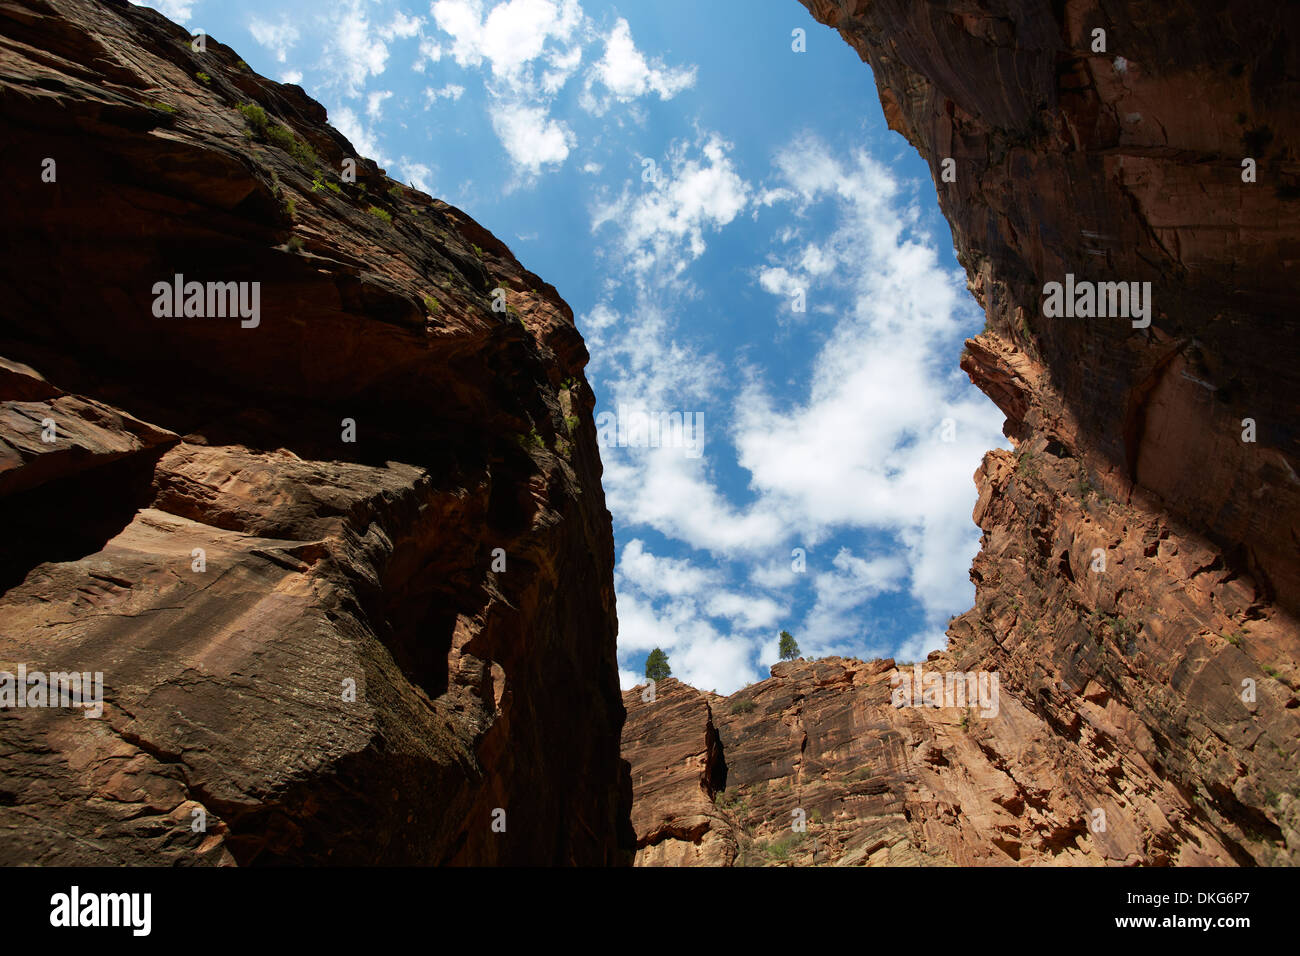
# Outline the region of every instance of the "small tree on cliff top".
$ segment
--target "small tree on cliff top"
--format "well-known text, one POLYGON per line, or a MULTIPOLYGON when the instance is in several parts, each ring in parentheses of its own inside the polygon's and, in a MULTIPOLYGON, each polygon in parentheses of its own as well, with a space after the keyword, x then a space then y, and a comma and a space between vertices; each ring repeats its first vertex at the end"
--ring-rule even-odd
POLYGON ((671 669, 668 662, 668 657, 661 649, 656 646, 647 657, 645 667, 645 674, 646 678, 657 681, 663 680, 671 676, 671 669))
POLYGON ((797 643, 793 636, 787 630, 780 631, 779 655, 782 660, 792 660, 798 657, 801 653, 797 643))

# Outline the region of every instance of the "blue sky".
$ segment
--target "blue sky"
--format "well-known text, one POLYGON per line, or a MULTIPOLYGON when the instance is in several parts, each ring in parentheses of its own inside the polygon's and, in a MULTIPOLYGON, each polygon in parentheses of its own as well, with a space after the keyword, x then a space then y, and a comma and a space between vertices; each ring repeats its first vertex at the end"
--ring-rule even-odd
POLYGON ((957 368, 961 342, 984 324, 955 261, 927 167, 901 137, 887 130, 869 69, 836 34, 816 23, 795 0, 425 0, 155 0, 160 11, 235 48, 260 74, 301 85, 328 108, 332 124, 393 176, 460 207, 504 240, 526 266, 554 284, 572 306, 593 357, 589 370, 599 415, 703 416, 698 448, 685 441, 602 443, 606 490, 616 536, 620 676, 625 688, 638 682, 649 649, 663 647, 677 677, 726 694, 768 674, 781 628, 794 633, 805 655, 918 658, 943 644, 947 620, 974 602, 967 571, 978 546, 972 475, 986 449, 1004 446, 1001 415, 957 368))

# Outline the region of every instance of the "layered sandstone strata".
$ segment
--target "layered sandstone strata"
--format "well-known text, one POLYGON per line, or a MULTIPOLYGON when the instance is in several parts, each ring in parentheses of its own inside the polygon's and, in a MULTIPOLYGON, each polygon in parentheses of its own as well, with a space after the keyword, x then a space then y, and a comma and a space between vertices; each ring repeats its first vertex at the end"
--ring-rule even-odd
MULTIPOLYGON (((777 666, 771 679, 709 704, 728 774, 719 832, 737 846, 736 862, 920 863, 1293 864, 1300 860, 1300 626, 1300 433, 1300 290, 1292 274, 1300 238, 1300 168, 1296 154, 1300 10, 1272 3, 803 0, 817 18, 839 31, 872 67, 887 120, 929 161, 960 260, 989 322, 960 358, 963 369, 1004 410, 1015 452, 991 451, 976 476, 982 549, 975 561, 976 608, 953 621, 948 648, 925 663, 927 672, 998 672, 1001 704, 996 717, 971 716, 965 708, 894 708, 890 690, 894 662, 819 661, 777 666), (1149 316, 1049 317, 1041 306, 1050 283, 1151 283, 1149 316), (806 832, 790 828, 794 809, 809 813, 806 832)), ((679 757, 698 751, 699 721, 680 729, 679 757)), ((629 694, 629 729, 656 720, 629 694)), ((650 847, 659 832, 655 819, 637 824, 640 843, 650 847)), ((690 859, 683 851, 660 848, 659 859, 690 859)))
POLYGON ((8 176, 0 283, 0 670, 102 672, 105 712, 95 720, 72 708, 0 709, 0 863, 620 863, 630 859, 629 784, 617 747, 624 714, 617 687, 610 517, 604 505, 584 346, 565 302, 465 213, 390 179, 326 122, 325 110, 297 88, 264 80, 213 37, 199 53, 185 32, 150 9, 64 0, 20 0, 0 8, 0 118, 8 176), (257 316, 166 317, 155 283, 257 283, 257 316), (509 310, 491 309, 500 288, 509 310))

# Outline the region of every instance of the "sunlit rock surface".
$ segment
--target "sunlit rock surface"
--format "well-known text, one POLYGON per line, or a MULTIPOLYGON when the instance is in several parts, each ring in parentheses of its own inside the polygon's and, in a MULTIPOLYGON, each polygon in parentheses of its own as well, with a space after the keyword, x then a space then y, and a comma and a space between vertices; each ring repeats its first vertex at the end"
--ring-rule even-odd
MULTIPOLYGON (((952 622, 948 649, 925 662, 926 671, 1000 674, 999 714, 984 719, 958 708, 892 707, 893 662, 818 661, 777 666, 773 677, 725 699, 707 697, 728 773, 719 835, 739 847, 736 863, 874 863, 1293 864, 1300 861, 1300 633, 1295 616, 1300 599, 1300 289, 1294 275, 1300 240, 1300 169, 1296 158, 1300 9, 1260 3, 803 0, 871 65, 887 120, 930 162, 941 207, 989 326, 964 350, 960 365, 1005 413, 1015 452, 991 451, 975 476, 983 547, 972 568, 977 606, 952 622), (1150 313, 1088 318, 1047 317, 1042 310, 1045 287, 1066 281, 1150 283, 1150 313), (792 810, 808 812, 807 832, 792 830, 792 810)), ((666 796, 638 791, 634 819, 643 844, 658 834, 666 796)), ((651 766, 624 735, 635 782, 675 751, 660 740, 651 766)), ((679 760, 699 752, 700 723, 677 721, 679 760)), ((654 706, 628 694, 629 730, 655 723, 654 706)), ((683 850, 659 850, 662 862, 698 862, 683 850)), ((809 34, 809 56, 829 37, 809 34)))
POLYGON ((0 260, 0 670, 103 672, 104 714, 92 720, 76 709, 0 709, 0 864, 434 863, 614 864, 631 861, 630 784, 617 748, 624 715, 616 679, 611 520, 604 504, 584 345, 558 292, 521 266, 504 245, 458 210, 392 180, 363 158, 351 183, 339 176, 354 150, 301 89, 262 79, 213 37, 196 53, 186 32, 153 11, 121 3, 21 0, 0 7, 0 128, 5 146, 7 252, 0 260), (158 318, 153 285, 184 280, 261 283, 257 316, 158 318), (508 311, 491 310, 496 288, 504 288, 508 311))

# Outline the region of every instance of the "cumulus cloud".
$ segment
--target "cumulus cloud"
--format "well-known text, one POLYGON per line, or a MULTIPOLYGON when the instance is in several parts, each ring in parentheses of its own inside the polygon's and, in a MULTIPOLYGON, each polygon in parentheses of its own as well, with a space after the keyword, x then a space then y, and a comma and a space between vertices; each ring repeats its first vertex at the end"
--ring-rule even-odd
POLYGON ((465 87, 449 83, 440 88, 426 87, 423 92, 426 103, 426 109, 441 99, 456 101, 465 93, 465 87))
POLYGON ((278 62, 285 63, 289 52, 298 41, 300 36, 298 28, 287 16, 281 17, 279 21, 273 23, 255 16, 249 23, 249 30, 255 41, 272 52, 278 62))
POLYGON ((716 135, 709 135, 691 151, 685 144, 677 147, 669 156, 667 169, 643 163, 643 170, 654 175, 646 183, 647 176, 640 177, 641 191, 626 188, 617 198, 596 204, 592 218, 593 232, 610 225, 617 226, 617 241, 629 267, 642 274, 656 267, 674 276, 706 251, 705 233, 720 229, 734 220, 750 201, 751 187, 736 170, 729 154, 731 145, 716 135))
MULTIPOLYGON (((743 636, 771 626, 786 609, 770 598, 728 590, 717 569, 702 568, 689 560, 654 555, 641 539, 634 539, 625 546, 614 571, 619 614, 620 652, 642 654, 658 646, 670 653, 674 676, 703 689, 733 689, 759 676, 750 658, 749 641, 743 636)), ((619 672, 624 688, 644 681, 641 676, 628 668, 619 672)))
POLYGON ((409 38, 417 36, 424 21, 420 16, 408 16, 398 9, 389 24, 379 30, 379 35, 386 40, 409 38))
POLYGON ((645 95, 668 99, 694 83, 694 67, 670 67, 636 49, 627 20, 619 19, 607 35, 602 35, 577 0, 434 0, 430 7, 433 24, 442 36, 421 40, 421 56, 414 68, 423 72, 426 63, 448 57, 460 68, 482 70, 492 124, 512 161, 523 175, 534 178, 542 168, 559 168, 578 142, 571 126, 550 116, 552 103, 598 48, 602 53, 587 71, 580 102, 589 112, 604 113, 612 103, 628 104, 645 95), (525 118, 538 124, 540 142, 535 145, 524 142, 518 121, 525 118))
POLYGON ((696 68, 668 68, 658 58, 650 60, 635 46, 627 20, 619 18, 604 41, 604 54, 595 64, 588 79, 587 94, 584 98, 584 106, 594 112, 602 112, 608 108, 608 97, 622 103, 652 93, 664 101, 695 84, 696 68), (592 89, 598 85, 609 94, 604 100, 592 94, 592 89))
POLYGON ((805 653, 823 653, 861 647, 868 615, 861 612, 871 600, 885 592, 897 590, 906 579, 908 569, 906 561, 898 554, 879 555, 868 559, 855 556, 847 548, 841 548, 832 561, 832 569, 813 575, 813 587, 816 597, 814 606, 804 621, 801 631, 805 653))
POLYGON ((405 156, 401 156, 396 164, 402 178, 417 189, 427 194, 432 194, 431 179, 433 175, 433 170, 429 165, 412 160, 405 156))
POLYGON ((131 0, 132 4, 150 7, 157 10, 175 22, 185 24, 193 17, 193 11, 199 0, 148 0, 148 2, 141 2, 141 0, 131 0))
POLYGON ((450 40, 437 48, 438 56, 448 55, 462 68, 480 68, 486 71, 485 84, 492 127, 518 172, 533 178, 542 170, 564 164, 577 140, 569 125, 550 116, 550 102, 581 63, 583 27, 586 19, 577 0, 509 0, 486 7, 482 0, 435 0, 431 8, 434 23, 450 40))
POLYGON ((785 606, 768 597, 745 593, 727 592, 712 596, 705 606, 706 613, 714 617, 724 618, 730 621, 734 629, 741 630, 771 629, 781 620, 786 611, 785 606))
POLYGON ((671 566, 673 580, 709 582, 660 597, 620 577, 620 620, 626 595, 635 616, 628 643, 619 638, 623 657, 672 642, 672 665, 700 675, 701 686, 733 690, 755 677, 755 654, 774 654, 776 629, 790 625, 807 653, 903 654, 915 658, 942 644, 947 615, 969 608, 973 590, 966 575, 980 535, 969 517, 975 494, 971 476, 986 449, 1003 444, 1000 412, 970 386, 954 363, 961 339, 979 320, 959 272, 945 269, 906 192, 890 170, 862 151, 846 155, 808 138, 774 158, 773 183, 754 188, 731 167, 726 144, 707 136, 702 149, 676 152, 657 184, 595 205, 592 227, 611 231, 611 255, 628 280, 583 321, 595 355, 592 369, 617 403, 639 401, 663 410, 697 402, 709 420, 707 454, 693 461, 667 448, 604 448, 607 499, 621 527, 650 529, 693 557, 646 566, 640 580, 671 566), (789 313, 792 290, 806 289, 810 307, 831 316, 807 376, 792 384, 781 371, 741 366, 741 374, 722 375, 729 363, 703 348, 676 318, 691 295, 687 269, 701 255, 710 232, 724 229, 745 210, 781 206, 795 213, 797 224, 776 231, 767 263, 753 272, 756 288, 773 296, 776 318, 789 313), (898 634, 897 622, 874 620, 881 597, 914 602, 922 622, 898 634), (832 539, 838 543, 800 575, 788 554, 832 539), (717 470, 724 465, 748 477, 748 494, 739 500, 723 492, 717 470), (805 608, 800 621, 788 620, 796 597, 805 608), (631 298, 627 308, 613 304, 618 295, 631 298))
POLYGON ((574 143, 573 133, 565 123, 549 118, 544 108, 523 103, 502 103, 494 108, 491 117, 494 130, 514 164, 534 175, 545 165, 564 163, 574 143))
POLYGON ((382 115, 382 109, 383 103, 394 95, 392 91, 382 90, 380 91, 373 91, 367 94, 367 106, 366 111, 368 116, 374 119, 379 119, 382 115))
POLYGON ((414 72, 423 73, 428 63, 436 63, 440 61, 442 56, 442 47, 435 39, 428 37, 422 37, 419 42, 417 60, 411 65, 414 72))
POLYGON ((369 157, 382 166, 388 166, 392 161, 385 157, 377 134, 372 127, 366 125, 350 107, 344 107, 332 112, 330 122, 349 140, 362 156, 369 157))
POLYGON ((796 292, 805 288, 806 280, 801 275, 793 274, 783 266, 774 266, 761 269, 759 276, 760 286, 766 291, 774 295, 785 296, 791 296, 796 292))
POLYGON ((646 595, 676 597, 699 594, 707 588, 713 588, 719 584, 717 572, 697 568, 687 561, 656 556, 648 551, 641 539, 634 539, 625 546, 617 565, 620 579, 646 595))
POLYGON ((481 0, 436 0, 431 9, 436 25, 452 38, 450 54, 461 67, 475 67, 486 63, 494 79, 518 91, 531 79, 530 68, 540 59, 561 70, 572 55, 569 43, 582 25, 583 15, 577 0, 510 0, 496 5, 485 13, 481 0))
POLYGON ((388 56, 387 40, 394 35, 371 20, 363 0, 343 0, 333 10, 329 18, 329 31, 326 41, 326 61, 331 67, 327 75, 340 85, 346 96, 353 97, 359 96, 370 77, 382 75, 386 67, 388 56))
MULTIPOLYGON (((967 384, 952 356, 974 312, 962 289, 962 275, 942 270, 933 243, 915 231, 915 214, 900 202, 899 187, 889 170, 862 152, 845 163, 816 143, 786 151, 777 166, 802 205, 831 200, 839 208, 839 225, 825 245, 799 248, 773 269, 797 268, 805 279, 834 272, 853 301, 852 311, 841 317, 815 362, 806 401, 793 406, 772 398, 760 382, 743 389, 735 445, 756 489, 791 510, 807 526, 825 529, 846 525, 892 533, 907 557, 911 592, 933 623, 969 606, 972 592, 965 578, 979 535, 969 518, 973 492, 970 477, 986 449, 1003 443, 1000 412, 967 384)), ((769 271, 759 283, 773 293, 782 292, 769 271)))

